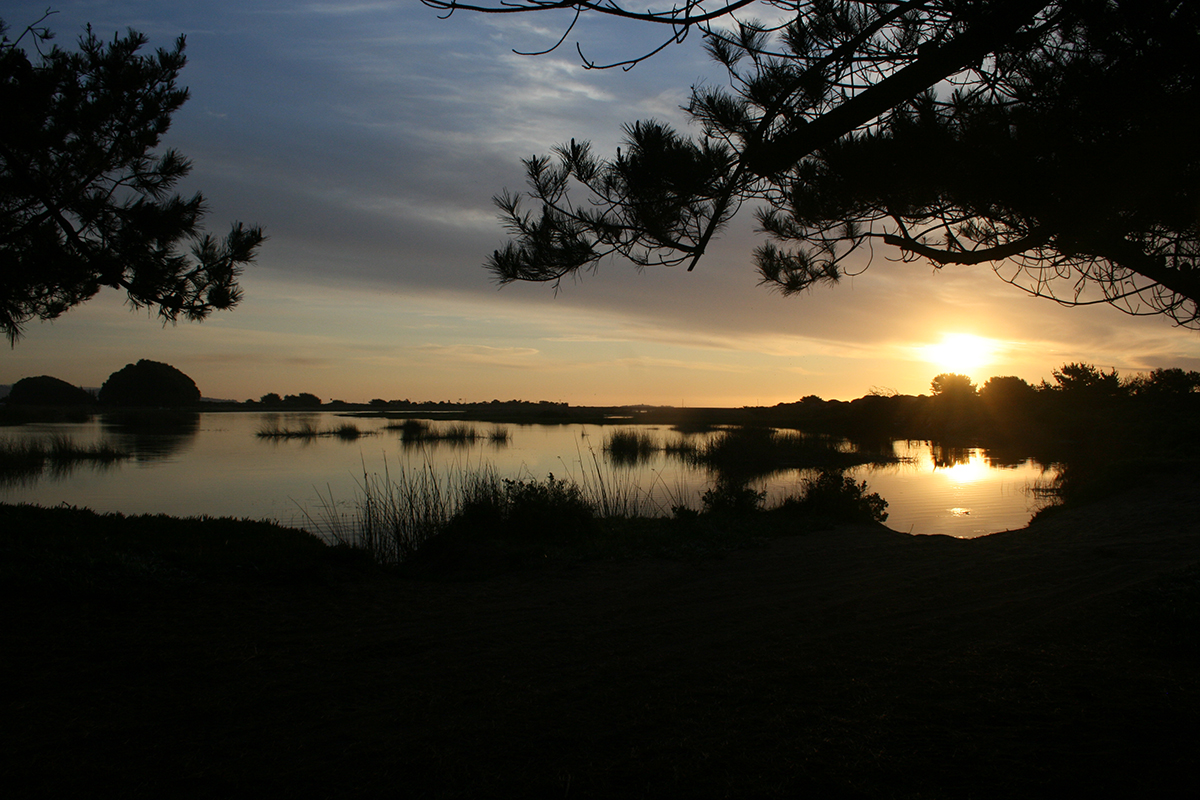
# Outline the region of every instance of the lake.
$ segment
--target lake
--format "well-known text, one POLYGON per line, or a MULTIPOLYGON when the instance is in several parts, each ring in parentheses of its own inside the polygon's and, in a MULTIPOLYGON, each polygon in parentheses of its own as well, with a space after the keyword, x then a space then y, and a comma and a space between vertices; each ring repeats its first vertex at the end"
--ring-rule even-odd
MULTIPOLYGON (((398 475, 401 470, 432 469, 440 475, 460 475, 465 471, 492 469, 502 477, 543 479, 549 474, 636 497, 644 512, 667 515, 674 504, 700 508, 700 494, 713 483, 711 474, 659 451, 629 467, 612 463, 603 445, 615 427, 592 425, 500 425, 455 422, 478 433, 480 438, 463 442, 431 441, 416 444, 403 441, 398 431, 385 429, 390 420, 358 417, 352 419, 326 412, 225 412, 193 414, 172 425, 125 424, 119 417, 100 415, 85 423, 41 423, 0 429, 0 438, 12 441, 66 434, 78 445, 106 442, 134 455, 132 459, 107 466, 78 465, 64 472, 0 482, 0 501, 51 506, 63 504, 125 514, 162 513, 178 516, 224 516, 274 520, 286 525, 312 528, 333 509, 342 514, 352 509, 365 475, 398 475), (264 438, 257 435, 262 430, 285 431, 305 427, 327 432, 351 421, 365 434, 357 438, 264 438)), ((1037 506, 1031 488, 1054 477, 1054 468, 1029 459, 999 461, 981 448, 947 450, 923 441, 896 441, 891 445, 899 463, 855 468, 848 472, 889 502, 887 526, 911 534, 942 534, 965 538, 1025 526, 1037 506)), ((753 482, 774 501, 797 491, 805 473, 790 469, 753 482)), ((663 427, 646 426, 642 429, 661 443, 679 442, 684 435, 663 427)), ((433 420, 430 424, 435 432, 452 424, 433 420)))

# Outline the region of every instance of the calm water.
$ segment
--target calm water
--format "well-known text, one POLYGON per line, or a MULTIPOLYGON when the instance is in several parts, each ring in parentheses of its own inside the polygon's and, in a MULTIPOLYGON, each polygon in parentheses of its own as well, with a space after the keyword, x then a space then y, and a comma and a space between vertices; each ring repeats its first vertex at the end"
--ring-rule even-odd
MULTIPOLYGON (((668 513, 673 504, 700 508, 699 496, 711 483, 710 475, 660 453, 635 467, 615 467, 606 460, 603 445, 610 428, 588 425, 506 425, 507 443, 482 439, 464 446, 433 442, 416 447, 403 443, 397 431, 384 430, 385 419, 349 419, 369 435, 350 441, 334 438, 270 440, 254 435, 266 425, 292 429, 309 423, 324 431, 349 421, 330 413, 201 413, 182 426, 132 429, 102 417, 83 424, 42 424, 0 429, 0 439, 17 440, 65 433, 78 444, 106 441, 134 454, 134 459, 105 467, 81 465, 62 475, 50 475, 0 486, 0 500, 53 506, 65 503, 105 512, 224 516, 273 519, 287 525, 308 526, 310 517, 320 519, 332 503, 340 509, 351 508, 364 476, 427 468, 449 475, 491 467, 502 477, 571 477, 587 486, 636 495, 647 513, 668 513)), ((1026 525, 1035 507, 1029 487, 1054 475, 1030 460, 1000 467, 977 448, 944 453, 927 442, 897 441, 893 446, 901 464, 857 468, 851 473, 889 501, 887 526, 903 532, 971 537, 1026 525)), ((774 499, 796 492, 803 475, 793 470, 757 482, 774 499)), ((677 441, 682 434, 654 427, 644 429, 663 442, 677 441)), ((480 423, 477 429, 485 435, 497 426, 480 423)))

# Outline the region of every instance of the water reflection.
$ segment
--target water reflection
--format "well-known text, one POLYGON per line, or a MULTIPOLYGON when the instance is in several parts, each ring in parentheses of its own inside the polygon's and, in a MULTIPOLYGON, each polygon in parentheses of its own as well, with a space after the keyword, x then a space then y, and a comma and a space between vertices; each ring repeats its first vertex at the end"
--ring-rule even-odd
POLYGON ((109 458, 98 458, 86 457, 73 459, 55 458, 41 459, 25 463, 7 464, 0 467, 0 488, 32 487, 42 480, 63 481, 82 471, 100 472, 117 469, 124 457, 116 456, 109 458))
POLYGON ((200 428, 200 412, 185 410, 141 410, 107 413, 101 416, 101 424, 105 440, 115 448, 130 453, 134 459, 140 462, 163 460, 182 453, 193 445, 200 428))
POLYGON ((950 445, 935 442, 930 445, 930 452, 935 468, 952 468, 956 466, 969 463, 975 448, 950 445))
POLYGON ((0 487, 0 500, 55 505, 64 502, 105 511, 270 518, 292 525, 305 525, 304 508, 319 504, 318 495, 352 501, 364 476, 400 469, 427 469, 454 476, 489 468, 501 477, 545 479, 548 474, 615 487, 645 499, 645 507, 667 513, 681 503, 698 509, 705 490, 734 481, 750 490, 766 492, 768 506, 800 491, 803 480, 826 466, 850 465, 846 473, 889 501, 889 526, 904 531, 970 536, 1024 525, 1032 512, 1027 487, 1054 474, 1052 464, 983 449, 914 442, 853 442, 766 429, 739 435, 726 428, 684 434, 664 427, 530 424, 503 426, 436 420, 402 421, 330 414, 246 412, 112 417, 81 424, 22 426, 5 432, 32 439, 62 433, 84 444, 108 442, 135 455, 136 460, 105 470, 81 469, 60 472, 54 480, 19 479, 0 487), (325 437, 265 440, 257 435, 269 415, 279 431, 308 426, 321 433, 352 422, 361 433, 356 439, 325 437), (614 433, 626 431, 629 447, 614 446, 614 433))

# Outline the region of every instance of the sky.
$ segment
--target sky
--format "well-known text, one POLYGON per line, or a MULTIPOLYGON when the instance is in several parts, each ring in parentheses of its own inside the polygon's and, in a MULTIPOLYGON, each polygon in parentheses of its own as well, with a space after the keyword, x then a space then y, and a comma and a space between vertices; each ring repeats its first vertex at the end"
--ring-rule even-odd
MULTIPOLYGON (((416 0, 324 2, 63 0, 48 21, 60 46, 71 48, 89 21, 104 39, 133 27, 164 48, 185 33, 189 61, 179 80, 192 92, 164 141, 195 163, 180 192, 205 194, 208 230, 222 235, 234 221, 263 225, 269 238, 240 281, 246 297, 234 311, 216 313, 204 322, 164 326, 146 311, 132 312, 112 289, 51 322, 31 322, 23 339, 0 357, 0 385, 43 373, 86 387, 98 387, 113 371, 142 358, 169 363, 191 376, 206 397, 239 400, 307 391, 325 400, 546 400, 580 405, 647 404, 695 406, 773 405, 811 395, 848 400, 874 391, 926 394, 934 374, 959 371, 981 384, 992 375, 1016 375, 1036 384, 1065 362, 1086 362, 1128 374, 1164 367, 1200 368, 1200 335, 1157 317, 1132 318, 1110 307, 1065 308, 1005 285, 986 266, 934 269, 929 264, 890 262, 878 252, 868 270, 833 287, 786 298, 759 286, 750 253, 761 238, 745 210, 691 274, 680 269, 638 270, 617 260, 564 285, 518 284, 499 288, 481 264, 505 239, 491 197, 525 185, 521 160, 574 138, 591 141, 601 155, 615 152, 625 123, 654 117, 695 133, 681 110, 692 85, 725 81, 695 36, 629 71, 583 69, 573 43, 598 62, 640 55, 657 45, 661 31, 618 21, 584 20, 560 50, 539 57, 512 52, 543 50, 560 37, 570 19, 551 14, 491 16, 459 13, 445 20, 416 0)), ((47 4, 9 1, 0 14, 14 31, 40 18, 47 4)))

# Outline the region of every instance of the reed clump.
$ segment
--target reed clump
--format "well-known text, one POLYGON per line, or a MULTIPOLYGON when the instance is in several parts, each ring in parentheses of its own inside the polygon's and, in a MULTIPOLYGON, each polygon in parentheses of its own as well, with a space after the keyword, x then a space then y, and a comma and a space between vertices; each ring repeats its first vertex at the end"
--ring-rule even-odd
POLYGON ((40 475, 47 469, 54 471, 65 471, 81 463, 107 465, 130 458, 130 453, 119 449, 107 442, 101 442, 85 445, 77 444, 69 435, 57 434, 42 439, 0 440, 0 480, 12 481, 40 475))
POLYGON ((649 553, 675 555, 723 550, 743 545, 746 533, 761 537, 773 518, 784 521, 780 529, 794 534, 797 519, 880 522, 886 519, 886 501, 838 471, 827 471, 804 483, 804 493, 772 508, 764 509, 765 493, 739 481, 720 481, 702 496, 699 511, 679 502, 665 510, 622 469, 606 469, 593 453, 592 464, 577 474, 501 478, 491 466, 440 472, 431 466, 386 468, 382 475, 364 473, 354 502, 342 507, 331 496, 324 498, 318 515, 308 517, 314 529, 332 542, 367 554, 374 561, 387 567, 405 564, 421 551, 420 564, 461 564, 493 559, 504 563, 538 561, 553 553, 570 558, 606 558, 649 553))
POLYGON ((611 432, 606 436, 603 448, 613 462, 619 465, 631 466, 646 462, 661 449, 651 434, 645 431, 634 428, 621 428, 611 432))
POLYGON ((319 438, 335 438, 345 441, 353 441, 366 436, 374 435, 374 431, 363 430, 353 423, 346 422, 329 429, 322 429, 313 420, 301 420, 295 426, 289 427, 282 425, 279 420, 273 419, 264 423, 255 434, 258 438, 280 440, 298 439, 303 440, 311 440, 319 438))
POLYGON ((486 431, 468 423, 454 423, 440 426, 436 426, 424 420, 414 419, 407 419, 401 422, 387 424, 383 429, 398 432, 404 445, 433 444, 467 445, 482 441, 495 445, 505 445, 509 443, 511 436, 509 429, 503 426, 495 426, 486 431))

